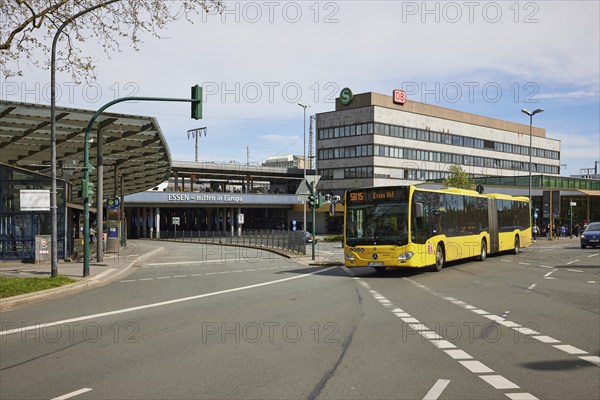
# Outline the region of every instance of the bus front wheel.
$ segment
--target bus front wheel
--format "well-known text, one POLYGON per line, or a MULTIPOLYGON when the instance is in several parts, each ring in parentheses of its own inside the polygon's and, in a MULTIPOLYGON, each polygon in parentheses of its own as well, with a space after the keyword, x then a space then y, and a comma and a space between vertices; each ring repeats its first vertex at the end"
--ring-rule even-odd
POLYGON ((443 246, 440 244, 438 244, 436 249, 436 253, 434 271, 436 272, 440 272, 443 268, 445 261, 445 256, 443 246))
POLYGON ((514 254, 519 254, 520 250, 520 241, 518 236, 515 236, 514 245, 514 251, 513 249, 514 254))

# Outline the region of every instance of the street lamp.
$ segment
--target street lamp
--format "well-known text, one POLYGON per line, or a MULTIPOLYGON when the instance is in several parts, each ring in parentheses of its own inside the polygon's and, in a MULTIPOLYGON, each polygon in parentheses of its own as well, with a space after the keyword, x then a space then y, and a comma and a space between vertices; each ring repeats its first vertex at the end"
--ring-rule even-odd
MULTIPOLYGON (((304 140, 303 151, 303 155, 304 159, 303 160, 304 171, 303 175, 306 182, 306 109, 311 106, 309 105, 304 105, 300 103, 297 104, 302 107, 304 110, 303 123, 304 121, 303 136, 304 140)), ((306 231, 306 201, 304 202, 303 227, 303 231, 306 231)))
POLYGON ((526 109, 523 109, 520 111, 526 114, 530 117, 530 125, 529 134, 530 138, 529 149, 529 197, 530 209, 532 206, 532 194, 531 196, 532 188, 532 119, 534 114, 540 113, 544 111, 543 109, 537 109, 531 112, 526 109))

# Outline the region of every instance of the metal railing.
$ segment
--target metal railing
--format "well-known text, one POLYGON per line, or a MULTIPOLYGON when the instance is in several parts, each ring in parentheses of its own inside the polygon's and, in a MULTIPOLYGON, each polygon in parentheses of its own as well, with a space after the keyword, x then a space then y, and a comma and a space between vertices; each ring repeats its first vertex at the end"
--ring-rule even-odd
POLYGON ((261 230, 246 230, 239 236, 230 232, 208 231, 171 230, 167 231, 162 230, 159 235, 159 239, 212 244, 217 244, 241 246, 272 249, 297 254, 306 254, 306 241, 304 231, 261 230))

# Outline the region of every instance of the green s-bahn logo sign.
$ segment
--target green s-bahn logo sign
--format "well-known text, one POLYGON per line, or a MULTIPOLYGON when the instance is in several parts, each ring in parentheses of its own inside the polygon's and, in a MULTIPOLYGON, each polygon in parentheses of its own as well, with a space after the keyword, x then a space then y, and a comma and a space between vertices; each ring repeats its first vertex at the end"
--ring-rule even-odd
POLYGON ((346 87, 341 90, 339 98, 341 104, 346 105, 350 104, 353 98, 353 94, 350 88, 346 87))

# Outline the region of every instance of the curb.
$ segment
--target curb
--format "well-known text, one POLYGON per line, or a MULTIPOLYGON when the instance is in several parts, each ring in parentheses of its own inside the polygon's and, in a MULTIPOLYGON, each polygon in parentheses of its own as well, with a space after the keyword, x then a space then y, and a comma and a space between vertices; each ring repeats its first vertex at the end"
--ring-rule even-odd
POLYGON ((106 274, 109 270, 93 277, 86 278, 76 282, 56 288, 49 289, 33 293, 29 293, 21 295, 8 297, 4 299, 0 299, 0 312, 7 311, 22 306, 41 302, 73 294, 89 288, 106 284, 113 282, 121 278, 123 274, 131 270, 135 265, 148 259, 163 251, 165 247, 158 247, 145 254, 138 257, 126 266, 112 274, 106 274))

